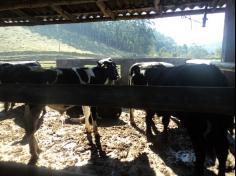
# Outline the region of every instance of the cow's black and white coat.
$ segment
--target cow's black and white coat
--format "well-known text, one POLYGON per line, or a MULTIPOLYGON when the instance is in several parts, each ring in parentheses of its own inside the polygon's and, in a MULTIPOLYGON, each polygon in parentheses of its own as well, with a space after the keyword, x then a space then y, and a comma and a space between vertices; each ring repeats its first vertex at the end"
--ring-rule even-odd
MULTIPOLYGON (((138 85, 147 86, 150 84, 146 78, 145 76, 146 72, 147 69, 154 68, 158 68, 167 67, 167 68, 175 66, 173 64, 164 62, 139 62, 141 63, 136 63, 130 67, 129 72, 129 85, 138 85)), ((170 116, 165 114, 162 114, 162 122, 164 126, 164 133, 167 134, 168 125, 169 125, 170 116)), ((132 126, 135 126, 134 115, 134 109, 131 108, 130 111, 130 122, 132 126)), ((148 126, 146 127, 148 128, 150 127, 150 129, 148 129, 147 128, 148 133, 146 134, 150 136, 151 126, 148 126)), ((153 124, 151 125, 154 126, 153 124)), ((157 115, 159 115, 158 113, 157 115)))
MULTIPOLYGON (((79 84, 77 85, 86 84, 110 84, 119 78, 119 76, 116 65, 111 58, 103 59, 98 61, 96 66, 92 68, 66 68, 46 69, 40 68, 36 69, 32 69, 24 65, 20 65, 8 67, 9 68, 4 67, 0 68, 0 78, 3 83, 22 83, 45 84, 79 84)), ((43 115, 40 115, 42 111, 45 107, 45 105, 31 104, 26 104, 25 109, 24 118, 26 121, 26 134, 29 140, 29 142, 31 157, 29 163, 33 164, 37 161, 40 149, 39 149, 37 141, 34 134, 40 126, 42 122, 43 115)), ((86 118, 86 131, 89 132, 92 130, 89 122, 92 121, 93 126, 93 130, 95 137, 99 137, 96 120, 97 118, 96 107, 91 107, 85 106, 83 108, 84 114, 86 118), (91 120, 88 119, 91 118, 91 120)), ((62 112, 68 109, 69 106, 59 105, 49 105, 53 108, 62 112)))
MULTIPOLYGON (((36 61, 20 61, 18 62, 0 62, 0 83, 13 83, 15 80, 15 83, 20 82, 18 81, 23 80, 24 73, 30 71, 37 69, 41 67, 40 63, 36 61), (20 75, 15 75, 14 71, 19 72, 20 72, 20 75), (15 76, 12 76, 13 75, 15 76)), ((13 102, 4 102, 4 110, 5 112, 11 109, 15 106, 15 103, 13 102)))
MULTIPOLYGON (((204 176, 204 163, 206 155, 207 150, 213 152, 214 150, 219 161, 219 176, 225 176, 225 170, 227 157, 228 153, 229 145, 227 138, 227 133, 233 118, 232 116, 215 114, 213 113, 211 114, 199 113, 196 108, 196 112, 159 112, 158 107, 154 110, 152 109, 146 110, 146 115, 147 135, 152 135, 151 129, 152 117, 156 112, 161 115, 165 115, 167 114, 172 115, 180 119, 181 123, 187 130, 192 142, 196 157, 195 170, 195 174, 198 176, 204 176)), ((148 68, 146 70, 144 76, 145 81, 147 81, 148 85, 159 86, 180 86, 213 87, 228 87, 228 83, 226 78, 224 74, 214 65, 199 64, 186 64, 181 66, 169 67, 163 67, 162 65, 148 68)))

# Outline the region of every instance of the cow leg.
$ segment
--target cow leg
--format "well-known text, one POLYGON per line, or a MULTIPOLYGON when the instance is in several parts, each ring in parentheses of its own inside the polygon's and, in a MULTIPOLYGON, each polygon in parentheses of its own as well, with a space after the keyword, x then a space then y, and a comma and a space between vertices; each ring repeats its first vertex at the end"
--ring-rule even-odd
MULTIPOLYGON (((38 130, 43 123, 43 119, 45 114, 46 114, 46 111, 45 106, 42 111, 42 114, 38 120, 37 127, 36 128, 36 132, 38 130)), ((29 138, 27 132, 22 139, 21 144, 23 145, 27 143, 28 143, 29 138)), ((25 127, 26 125, 25 129, 27 130, 28 127, 29 129, 29 125, 28 124, 32 122, 29 122, 28 118, 24 117, 25 123, 25 127)))
POLYGON ((162 120, 162 122, 164 126, 164 135, 167 136, 168 134, 168 128, 170 121, 170 115, 163 115, 162 120))
POLYGON ((90 121, 91 123, 91 111, 89 106, 82 106, 82 110, 85 117, 85 128, 87 133, 92 133, 91 125, 90 121))
POLYGON ((4 102, 4 111, 7 112, 9 108, 10 104, 9 102, 4 102))
POLYGON ((41 105, 34 105, 36 106, 30 105, 26 105, 25 108, 25 112, 24 116, 26 124, 26 135, 29 141, 29 146, 31 157, 31 158, 28 164, 34 165, 37 161, 39 156, 38 156, 41 151, 38 145, 38 142, 35 136, 34 135, 37 130, 40 126, 40 123, 42 123, 42 120, 39 119, 42 109, 45 107, 41 105))
POLYGON ((153 137, 152 131, 151 128, 153 122, 152 119, 155 114, 155 112, 151 110, 147 110, 146 113, 146 119, 145 117, 146 121, 146 133, 147 139, 148 141, 152 141, 153 137))
POLYGON ((215 142, 214 143, 216 151, 216 155, 219 161, 219 171, 218 176, 225 176, 226 167, 226 163, 228 154, 229 144, 227 138, 227 131, 223 132, 223 134, 219 134, 220 131, 218 131, 218 135, 217 133, 215 140, 214 138, 215 142))
POLYGON ((130 108, 130 122, 131 126, 135 126, 134 115, 134 109, 132 108, 130 108))
POLYGON ((97 125, 97 110, 96 112, 97 108, 95 107, 91 107, 91 112, 92 120, 93 130, 95 137, 98 136, 99 136, 97 125))
MULTIPOLYGON (((205 144, 203 136, 199 133, 200 134, 195 134, 199 132, 191 129, 188 129, 189 134, 192 142, 193 147, 196 157, 195 169, 194 174, 196 176, 203 176, 204 174, 204 165, 206 154, 205 148, 205 144)), ((194 129, 196 130, 196 128, 194 129)))

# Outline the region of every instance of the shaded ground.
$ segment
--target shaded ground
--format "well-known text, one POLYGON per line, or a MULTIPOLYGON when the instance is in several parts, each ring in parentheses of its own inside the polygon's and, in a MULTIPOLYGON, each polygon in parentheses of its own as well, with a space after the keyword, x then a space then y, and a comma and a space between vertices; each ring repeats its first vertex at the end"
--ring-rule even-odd
MULTIPOLYGON (((129 125, 129 116, 127 112, 122 113, 120 120, 111 124, 107 123, 100 123, 99 132, 100 130, 102 148, 107 157, 101 157, 95 147, 88 142, 83 125, 76 125, 64 124, 65 116, 60 116, 59 113, 48 108, 46 116, 43 124, 37 133, 40 147, 43 151, 40 156, 37 166, 42 166, 53 169, 71 171, 77 173, 86 174, 90 176, 173 176, 177 175, 182 176, 188 176, 192 175, 192 163, 194 160, 194 155, 191 148, 191 145, 185 131, 177 126, 175 122, 171 120, 168 141, 163 140, 162 132, 163 128, 159 118, 154 119, 159 132, 156 139, 155 144, 147 143, 144 133, 145 126, 144 119, 145 115, 143 111, 136 111, 137 117, 135 120, 138 127, 134 128, 129 125)), ((20 143, 24 134, 23 124, 21 119, 23 114, 23 107, 19 107, 5 114, 0 112, 0 161, 12 161, 20 163, 27 163, 30 157, 28 146, 20 143)), ((236 160, 230 155, 228 161, 228 165, 229 171, 226 176, 232 176, 236 174, 233 168, 236 160)), ((207 175, 215 175, 217 167, 208 167, 207 175)), ((1 104, 0 107, 1 112, 1 104)))

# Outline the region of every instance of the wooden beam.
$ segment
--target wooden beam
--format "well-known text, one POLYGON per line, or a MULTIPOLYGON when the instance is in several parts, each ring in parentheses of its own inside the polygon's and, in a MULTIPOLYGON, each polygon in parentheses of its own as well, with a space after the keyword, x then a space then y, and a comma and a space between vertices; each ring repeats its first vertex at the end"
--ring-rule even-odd
POLYGON ((30 21, 35 23, 36 22, 38 21, 33 17, 31 16, 19 9, 15 9, 17 10, 12 10, 12 12, 16 14, 20 17, 28 19, 30 21))
POLYGON ((23 0, 12 0, 10 1, 0 1, 0 11, 10 10, 26 8, 32 8, 45 7, 55 5, 55 6, 66 5, 82 4, 87 3, 96 3, 96 0, 33 0, 29 1, 23 0))
POLYGON ((160 11, 160 0, 154 0, 154 6, 157 11, 160 11))
POLYGON ((114 20, 115 18, 115 14, 108 8, 104 2, 105 1, 102 1, 98 0, 96 3, 99 8, 105 17, 109 17, 114 20))
MULTIPOLYGON (((98 22, 108 21, 112 21, 113 19, 109 18, 102 18, 104 17, 98 18, 93 18, 79 19, 78 18, 76 22, 72 22, 71 20, 61 20, 47 21, 43 21, 44 17, 41 16, 41 21, 35 23, 33 22, 11 23, 7 23, 3 22, 5 19, 7 22, 8 18, 4 18, 2 21, 2 23, 0 20, 0 27, 11 26, 29 26, 40 25, 57 24, 76 23, 98 22)), ((133 15, 127 16, 117 16, 114 20, 121 20, 148 19, 163 18, 167 17, 171 17, 187 15, 193 15, 204 14, 205 12, 204 8, 199 10, 192 10, 176 12, 172 12, 152 14, 142 15, 137 15, 131 16, 133 15)), ((225 12, 225 8, 219 8, 215 9, 208 9, 207 12, 208 14, 217 13, 223 13, 225 12)), ((79 15, 83 16, 83 13, 74 13, 75 16, 79 15)), ((117 10, 117 14, 124 12, 125 13, 126 11, 119 10, 118 12, 117 10)), ((50 15, 46 17, 53 18, 59 18, 56 16, 50 16, 50 15)), ((93 15, 100 14, 100 12, 95 12, 91 14, 93 15)), ((85 15, 89 15, 89 13, 85 13, 85 15)))
POLYGON ((122 7, 120 0, 116 0, 116 3, 120 10, 122 7))
POLYGON ((72 20, 70 21, 76 22, 76 18, 72 15, 63 9, 62 8, 61 6, 51 6, 51 8, 63 17, 67 20, 72 20))
POLYGON ((17 102, 24 102, 40 104, 62 104, 99 106, 133 108, 157 108, 161 111, 177 111, 210 113, 235 115, 235 88, 226 88, 180 87, 158 87, 136 86, 132 87, 128 86, 109 86, 87 85, 31 85, 21 84, 5 85, 3 83, 0 87, 0 101, 17 102))
POLYGON ((222 50, 222 58, 224 62, 228 62, 235 63, 235 0, 227 0, 227 5, 225 15, 225 21, 224 32, 224 36, 222 50))

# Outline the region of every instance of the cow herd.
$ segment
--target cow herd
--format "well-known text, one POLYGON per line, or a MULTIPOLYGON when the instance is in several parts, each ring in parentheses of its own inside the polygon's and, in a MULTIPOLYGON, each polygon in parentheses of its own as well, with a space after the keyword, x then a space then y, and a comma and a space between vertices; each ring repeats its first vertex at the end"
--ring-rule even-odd
MULTIPOLYGON (((156 109, 145 109, 146 113, 146 134, 148 142, 153 140, 152 128, 154 125, 153 118, 155 114, 162 117, 162 121, 164 126, 164 133, 168 138, 168 125, 170 120, 173 116, 181 121, 182 127, 185 127, 190 137, 196 157, 195 170, 196 176, 204 176, 204 162, 208 151, 215 154, 219 162, 219 176, 225 176, 226 162, 228 154, 229 144, 227 138, 228 132, 234 117, 229 115, 209 113, 200 113, 196 108, 196 112, 166 112, 160 111, 157 106, 156 109)), ((31 62, 22 64, 16 64, 4 63, 0 64, 0 84, 9 83, 53 84, 104 84, 102 85, 112 84, 119 79, 119 76, 116 64, 111 58, 103 59, 98 61, 96 66, 89 68, 63 68, 45 69, 41 67, 39 63, 35 62, 31 62)), ((162 62, 144 62, 142 63, 137 63, 131 66, 128 74, 129 78, 129 85, 154 86, 184 86, 207 87, 229 87, 226 77, 215 65, 197 64, 186 64, 178 66, 162 62)), ((29 164, 35 164, 38 159, 40 151, 36 138, 34 134, 40 127, 43 122, 43 117, 45 113, 45 108, 46 104, 42 105, 26 103, 24 116, 26 127, 26 135, 28 139, 31 157, 29 164)), ((85 124, 86 132, 90 133, 93 132, 96 140, 100 138, 97 126, 97 107, 82 106, 83 113, 85 117, 85 124)), ((47 105, 62 113, 74 106, 57 105, 47 105)), ((135 126, 133 109, 130 109, 130 124, 135 126)), ((14 106, 13 102, 5 102, 5 111, 14 106)))

